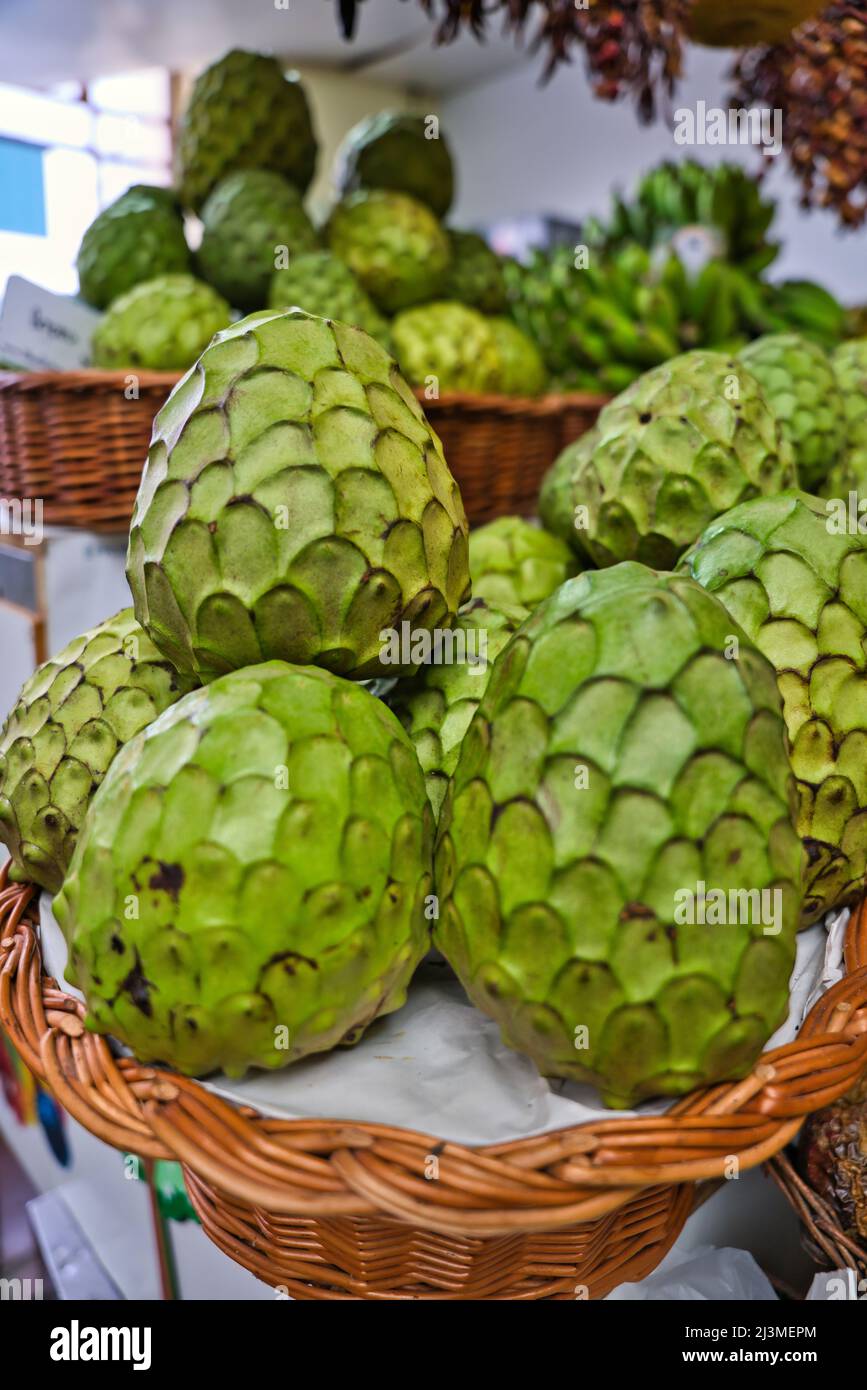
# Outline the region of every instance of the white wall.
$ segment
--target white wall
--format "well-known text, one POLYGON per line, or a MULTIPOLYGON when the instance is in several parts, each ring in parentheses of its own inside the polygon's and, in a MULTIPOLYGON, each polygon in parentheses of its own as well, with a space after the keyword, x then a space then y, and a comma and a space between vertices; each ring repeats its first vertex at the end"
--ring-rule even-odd
MULTIPOLYGON (((457 224, 471 224, 502 216, 544 212, 578 218, 590 212, 606 212, 610 191, 619 186, 627 191, 641 173, 663 159, 693 157, 703 161, 738 160, 754 171, 761 164, 756 150, 740 147, 684 147, 675 145, 670 126, 664 121, 642 128, 628 100, 612 106, 594 99, 580 59, 557 73, 545 88, 537 86, 539 64, 531 60, 510 74, 439 99, 443 127, 453 147, 459 176, 458 197, 451 219, 457 224)), ((797 277, 817 279, 848 303, 867 302, 867 227, 856 233, 840 233, 834 215, 824 211, 805 213, 798 208, 799 186, 782 166, 768 178, 767 189, 780 203, 772 233, 784 248, 772 271, 774 278, 797 277)), ((722 107, 729 87, 724 77, 732 55, 694 48, 689 51, 687 74, 672 105, 693 107, 698 99, 722 107)))

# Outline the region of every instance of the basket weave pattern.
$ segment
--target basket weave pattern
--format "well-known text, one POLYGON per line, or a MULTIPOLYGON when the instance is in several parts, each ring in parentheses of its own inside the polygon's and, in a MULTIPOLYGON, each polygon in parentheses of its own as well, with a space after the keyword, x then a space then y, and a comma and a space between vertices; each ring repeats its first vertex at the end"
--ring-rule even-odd
POLYGON ((540 486, 546 472, 564 447, 591 429, 609 397, 586 395, 548 396, 535 399, 450 393, 430 402, 416 392, 432 428, 439 434, 449 467, 458 484, 470 525, 479 525, 506 514, 530 516, 536 513, 540 486))
POLYGON ((0 494, 7 498, 42 499, 45 524, 82 527, 98 532, 127 529, 150 437, 152 421, 178 378, 172 373, 129 374, 89 371, 15 374, 0 372, 0 494), (128 400, 124 388, 134 378, 139 397, 128 400))
MULTIPOLYGON (((18 374, 0 372, 0 497, 42 499, 45 523, 114 532, 128 528, 151 435, 153 419, 179 378, 177 374, 82 371, 18 374), (127 388, 134 381, 137 394, 128 399, 127 388)), ((469 520, 475 526, 505 513, 532 514, 543 475, 563 447, 591 427, 607 397, 586 395, 554 396, 532 399, 452 394, 429 401, 418 391, 419 400, 442 441, 449 466, 460 487, 469 520)))
POLYGON ((112 1054, 108 1042, 83 1028, 84 1007, 43 973, 31 887, 7 884, 8 865, 0 874, 0 1021, 26 1063, 79 1122, 110 1145, 150 1158, 176 1158, 182 1163, 191 1199, 210 1238, 236 1261, 296 1298, 570 1299, 603 1297, 616 1284, 650 1273, 675 1240, 694 1202, 696 1182, 724 1177, 734 1155, 743 1171, 783 1149, 808 1114, 847 1092, 867 1066, 867 899, 852 913, 846 940, 846 976, 813 1007, 795 1042, 765 1054, 747 1079, 685 1096, 662 1117, 612 1118, 516 1141, 474 1148, 386 1125, 329 1120, 274 1120, 215 1096, 195 1081, 112 1054))

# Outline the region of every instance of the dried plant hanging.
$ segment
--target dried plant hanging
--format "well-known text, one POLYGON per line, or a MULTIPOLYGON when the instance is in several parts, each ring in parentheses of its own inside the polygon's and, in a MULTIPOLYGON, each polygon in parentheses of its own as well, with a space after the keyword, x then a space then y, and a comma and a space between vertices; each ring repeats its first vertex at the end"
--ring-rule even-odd
POLYGON ((577 41, 584 45, 586 65, 597 97, 611 102, 629 94, 636 99, 639 116, 644 123, 651 122, 663 101, 671 98, 682 71, 685 20, 691 0, 622 0, 618 3, 596 0, 586 9, 579 9, 569 0, 549 0, 544 6, 546 13, 534 37, 533 46, 548 49, 544 78, 550 77, 559 63, 571 60, 571 45, 577 41))
POLYGON ((595 96, 611 102, 629 94, 635 97, 641 120, 652 121, 662 97, 670 97, 681 73, 685 18, 692 0, 593 0, 583 8, 571 0, 420 0, 425 12, 439 19, 437 41, 451 42, 465 26, 482 39, 488 18, 501 11, 504 29, 522 37, 530 30, 529 50, 546 54, 542 80, 547 81, 561 64, 572 62, 577 48, 582 48, 595 96))
POLYGON ((819 18, 803 25, 785 43, 748 50, 739 57, 732 74, 735 86, 730 102, 737 106, 766 107, 783 110, 783 144, 802 189, 802 207, 835 209, 844 228, 860 227, 867 217, 867 0, 856 3, 832 3, 819 18))
MULTIPOLYGON (((435 42, 448 45, 466 31, 482 42, 495 26, 521 40, 526 39, 529 53, 544 52, 543 82, 548 80, 561 64, 573 62, 576 49, 582 49, 595 95, 608 102, 633 95, 642 121, 652 121, 663 100, 671 97, 681 72, 685 22, 693 0, 583 0, 504 0, 417 0, 426 14, 436 23, 435 42)), ((338 0, 338 17, 343 36, 350 40, 356 32, 359 0, 338 0)))

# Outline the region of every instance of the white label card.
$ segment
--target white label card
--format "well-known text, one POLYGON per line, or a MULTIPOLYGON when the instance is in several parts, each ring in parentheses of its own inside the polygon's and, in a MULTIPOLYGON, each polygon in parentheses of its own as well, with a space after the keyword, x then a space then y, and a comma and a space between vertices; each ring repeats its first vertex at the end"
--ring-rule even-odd
POLYGON ((37 371, 74 370, 89 365, 91 336, 101 317, 99 312, 77 299, 53 293, 18 276, 11 276, 8 282, 0 319, 0 360, 13 366, 37 371))

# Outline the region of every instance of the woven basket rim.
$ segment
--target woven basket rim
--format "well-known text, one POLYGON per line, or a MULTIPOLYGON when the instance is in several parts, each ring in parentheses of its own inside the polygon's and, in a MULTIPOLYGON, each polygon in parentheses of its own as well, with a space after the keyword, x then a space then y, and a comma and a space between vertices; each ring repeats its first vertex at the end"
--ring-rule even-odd
POLYGON ((108 370, 92 368, 81 368, 63 371, 18 371, 0 370, 0 390, 38 390, 53 389, 59 391, 108 388, 121 389, 127 378, 134 375, 141 386, 154 388, 174 385, 181 379, 182 373, 171 371, 154 371, 132 367, 122 370, 108 370))
MULTIPOLYGON (((158 371, 134 367, 118 370, 84 368, 62 371, 26 371, 0 370, 0 390, 38 390, 79 391, 83 389, 120 389, 129 376, 135 376, 140 386, 146 389, 175 385, 185 373, 177 371, 158 371)), ((540 414, 557 413, 567 406, 592 409, 602 406, 612 399, 610 392, 548 392, 538 396, 517 396, 492 393, 444 392, 432 399, 425 397, 425 388, 417 388, 414 393, 423 405, 456 409, 498 411, 509 414, 518 411, 540 414)))
POLYGON ((277 1120, 216 1096, 195 1080, 127 1058, 114 1058, 106 1039, 84 1029, 85 1007, 44 974, 33 905, 37 894, 32 885, 8 884, 9 860, 0 872, 0 1021, 26 1064, 80 1124, 113 1146, 149 1158, 173 1158, 230 1197, 276 1214, 314 1216, 380 1216, 452 1235, 484 1237, 561 1229, 615 1211, 640 1189, 722 1178, 735 1158, 743 1171, 777 1154, 796 1133, 804 1117, 847 1092, 867 1066, 867 898, 852 909, 845 944, 846 975, 811 1008, 796 1041, 764 1054, 745 1080, 718 1085, 680 1098, 664 1116, 604 1119, 516 1140, 473 1147, 385 1124, 329 1119, 277 1120), (431 1159, 436 1159, 439 1181, 425 1180, 431 1159))

